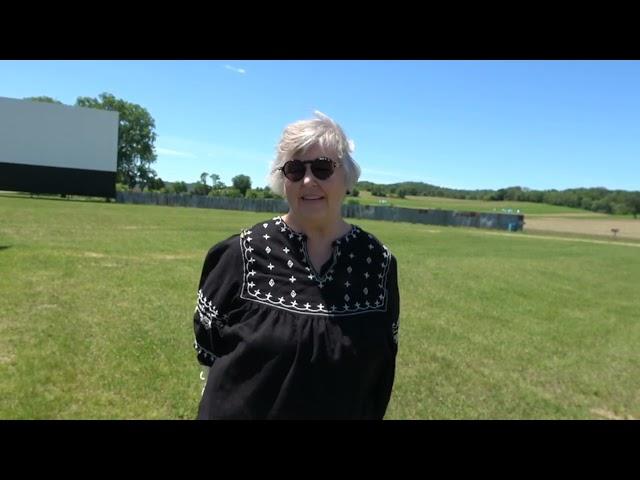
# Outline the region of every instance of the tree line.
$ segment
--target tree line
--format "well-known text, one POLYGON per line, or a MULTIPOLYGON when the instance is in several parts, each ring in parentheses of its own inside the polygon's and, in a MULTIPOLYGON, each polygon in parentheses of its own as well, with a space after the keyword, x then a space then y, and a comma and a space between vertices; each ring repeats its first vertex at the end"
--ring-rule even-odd
POLYGON ((420 182, 405 182, 386 185, 363 181, 357 184, 358 188, 370 191, 372 195, 381 197, 392 196, 405 199, 406 195, 439 197, 459 199, 494 201, 519 201, 549 204, 583 209, 596 212, 611 214, 633 214, 636 219, 640 212, 640 191, 610 190, 603 187, 589 188, 577 188, 561 190, 535 190, 519 186, 515 186, 494 190, 471 190, 451 189, 420 182))
MULTIPOLYGON (((230 186, 225 185, 217 174, 203 172, 195 183, 188 184, 182 181, 172 183, 163 181, 151 167, 157 159, 154 147, 156 137, 154 120, 147 110, 139 105, 120 99, 109 93, 103 93, 96 97, 78 97, 75 106, 117 111, 119 116, 118 144, 116 186, 117 190, 134 190, 170 193, 255 198, 280 198, 267 187, 251 189, 251 178, 243 174, 234 177, 230 186)), ((522 201, 565 206, 612 214, 633 214, 636 218, 640 211, 640 191, 609 190, 605 188, 579 188, 563 190, 534 190, 518 186, 494 190, 469 190, 451 189, 420 182, 406 182, 390 184, 378 184, 361 180, 350 193, 350 197, 357 197, 360 190, 369 190, 374 196, 403 198, 408 195, 494 201, 522 201)), ((63 104, 59 100, 46 96, 24 98, 27 100, 63 104)))
MULTIPOLYGON (((161 181, 148 187, 146 191, 171 194, 194 195, 217 197, 221 196, 235 198, 282 198, 272 192, 268 186, 263 188, 251 188, 252 184, 249 176, 241 174, 232 178, 232 183, 228 186, 220 180, 220 176, 214 173, 210 174, 204 171, 197 182, 187 183, 185 181, 169 182, 161 181)), ((117 191, 127 191, 132 190, 127 185, 121 184, 117 184, 117 191)))

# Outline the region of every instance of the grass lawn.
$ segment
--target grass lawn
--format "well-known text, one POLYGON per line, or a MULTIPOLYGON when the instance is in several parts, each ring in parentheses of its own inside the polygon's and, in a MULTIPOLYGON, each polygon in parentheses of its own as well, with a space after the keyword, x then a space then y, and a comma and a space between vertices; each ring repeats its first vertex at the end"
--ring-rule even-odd
MULTIPOLYGON (((640 418, 640 295, 640 249, 633 245, 611 243, 462 228, 351 220, 382 239, 398 259, 401 297, 400 347, 396 380, 387 419, 580 418, 640 418)), ((201 388, 194 349, 191 319, 203 257, 211 245, 270 215, 261 213, 0 196, 0 418, 73 419, 77 418, 188 419, 195 416, 201 388)))

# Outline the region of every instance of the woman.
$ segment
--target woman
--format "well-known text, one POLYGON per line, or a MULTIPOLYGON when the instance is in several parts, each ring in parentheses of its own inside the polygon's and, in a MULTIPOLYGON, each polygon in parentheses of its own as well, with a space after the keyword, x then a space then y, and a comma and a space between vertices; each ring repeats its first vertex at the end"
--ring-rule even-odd
POLYGON ((385 246, 369 233, 344 221, 341 214, 341 205, 346 194, 357 182, 361 170, 351 157, 348 141, 341 127, 328 117, 316 111, 316 119, 296 122, 286 127, 280 140, 270 179, 272 190, 287 198, 289 213, 257 224, 212 247, 207 254, 200 279, 197 305, 194 314, 195 346, 199 363, 205 368, 205 384, 198 412, 198 419, 383 419, 389 401, 394 380, 399 312, 396 260, 385 246))

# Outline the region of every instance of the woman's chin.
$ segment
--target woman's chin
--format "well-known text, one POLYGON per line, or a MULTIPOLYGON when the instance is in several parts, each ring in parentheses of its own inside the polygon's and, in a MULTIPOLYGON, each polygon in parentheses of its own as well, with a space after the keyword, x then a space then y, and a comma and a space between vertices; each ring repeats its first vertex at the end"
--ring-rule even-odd
POLYGON ((323 198, 323 200, 301 200, 297 202, 297 213, 302 216, 309 218, 318 218, 326 216, 328 212, 328 209, 326 203, 323 198))
POLYGON ((309 200, 305 199, 301 199, 297 202, 300 209, 306 209, 312 211, 318 211, 326 209, 327 206, 325 197, 320 199, 309 200))

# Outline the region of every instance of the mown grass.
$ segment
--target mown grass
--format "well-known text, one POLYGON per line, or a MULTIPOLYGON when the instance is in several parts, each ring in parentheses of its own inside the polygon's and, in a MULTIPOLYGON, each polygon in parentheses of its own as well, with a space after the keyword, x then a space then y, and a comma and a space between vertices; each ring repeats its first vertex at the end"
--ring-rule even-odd
MULTIPOLYGON (((483 230, 352 220, 384 241, 399 260, 401 301, 400 347, 394 391, 387 419, 486 418, 640 418, 640 356, 636 353, 640 338, 640 298, 636 292, 640 279, 640 255, 637 247, 529 236, 518 233, 495 235, 483 230)), ((245 227, 270 216, 262 213, 51 200, 0 196, 0 418, 102 418, 187 419, 195 416, 201 388, 192 343, 191 319, 202 262, 208 247, 245 227)))

